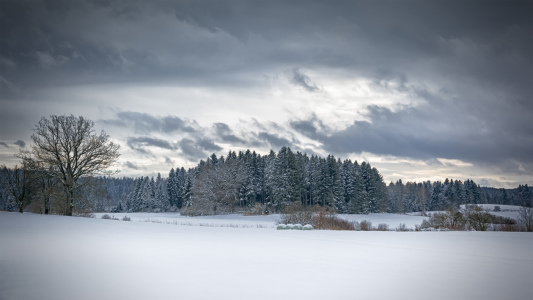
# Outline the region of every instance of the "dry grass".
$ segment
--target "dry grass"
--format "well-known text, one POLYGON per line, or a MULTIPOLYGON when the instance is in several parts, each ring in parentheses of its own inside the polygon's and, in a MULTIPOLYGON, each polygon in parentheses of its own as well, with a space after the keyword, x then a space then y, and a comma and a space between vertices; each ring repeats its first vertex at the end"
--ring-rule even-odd
POLYGON ((331 214, 322 209, 314 218, 315 222, 314 229, 337 230, 355 230, 354 223, 343 219, 339 218, 333 214, 331 214))

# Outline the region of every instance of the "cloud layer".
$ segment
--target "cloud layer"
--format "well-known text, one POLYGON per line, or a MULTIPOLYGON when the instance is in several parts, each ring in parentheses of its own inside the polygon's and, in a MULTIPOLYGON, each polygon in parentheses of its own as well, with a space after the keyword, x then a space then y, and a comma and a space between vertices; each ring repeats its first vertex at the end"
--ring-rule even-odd
POLYGON ((170 164, 190 165, 213 152, 224 154, 230 149, 251 148, 266 152, 286 145, 310 153, 374 160, 386 179, 419 179, 449 176, 474 177, 496 186, 512 186, 533 179, 533 126, 530 120, 533 115, 533 26, 531 1, 261 1, 72 1, 60 0, 26 1, 5 0, 0 2, 1 37, 0 42, 0 163, 14 163, 13 153, 28 143, 31 130, 40 117, 55 114, 83 115, 96 121, 98 129, 104 129, 123 145, 123 165, 129 174, 167 170, 170 164))

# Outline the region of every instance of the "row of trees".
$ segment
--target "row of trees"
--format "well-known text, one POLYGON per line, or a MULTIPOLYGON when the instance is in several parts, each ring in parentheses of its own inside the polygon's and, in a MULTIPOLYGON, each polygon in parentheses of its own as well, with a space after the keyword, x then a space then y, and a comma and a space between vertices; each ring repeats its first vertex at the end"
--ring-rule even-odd
POLYGON ((437 181, 433 182, 427 181, 419 183, 411 182, 403 183, 400 179, 395 183, 391 182, 388 186, 389 204, 388 212, 401 213, 420 211, 441 211, 450 208, 458 208, 460 204, 481 204, 486 203, 491 204, 514 205, 528 207, 532 206, 533 193, 528 185, 519 185, 518 188, 510 190, 506 189, 484 188, 481 187, 471 180, 462 181, 446 179, 444 182, 437 181))
POLYGON ((66 116, 52 116, 48 119, 44 118, 35 126, 31 151, 21 151, 18 155, 22 161, 22 166, 13 168, 0 167, 0 202, 5 209, 23 211, 30 203, 33 211, 48 213, 52 211, 69 215, 76 211, 156 211, 181 210, 184 214, 205 215, 254 210, 278 212, 289 205, 298 204, 305 207, 318 205, 343 213, 363 213, 385 212, 402 213, 414 211, 440 210, 465 204, 493 203, 532 206, 532 192, 526 184, 509 193, 503 189, 481 188, 471 180, 463 182, 456 180, 417 183, 397 181, 386 186, 380 173, 368 163, 337 159, 330 154, 325 158, 294 151, 287 147, 282 147, 277 154, 272 149, 268 155, 263 156, 249 150, 240 152, 230 151, 226 157, 213 154, 205 161, 201 161, 196 168, 171 170, 166 180, 159 175, 155 178, 143 177, 135 179, 131 178, 94 177, 110 166, 118 157, 118 145, 114 145, 105 133, 94 134, 94 123, 82 117, 66 116))
POLYGON ((444 210, 450 208, 458 208, 460 204, 473 204, 486 203, 486 199, 480 187, 471 180, 466 180, 464 183, 458 180, 452 180, 446 179, 444 182, 438 181, 433 182, 427 181, 419 183, 413 182, 407 182, 405 185, 400 179, 395 183, 391 182, 388 187, 389 200, 390 202, 389 211, 395 213, 402 213, 420 211, 433 211, 444 210))
MULTIPOLYGON (((183 168, 170 171, 167 179, 159 174, 155 177, 128 178, 100 177, 85 177, 78 180, 78 187, 73 195, 76 212, 104 211, 180 211, 191 215, 228 213, 238 211, 279 211, 290 204, 299 204, 305 207, 317 205, 334 209, 341 213, 359 213, 382 212, 401 213, 419 211, 436 211, 459 207, 460 204, 474 204, 489 203, 531 206, 532 192, 526 184, 512 190, 487 188, 481 188, 471 180, 461 181, 447 179, 443 182, 391 182, 386 188, 378 171, 365 162, 360 164, 349 160, 341 161, 331 156, 324 158, 299 152, 293 153, 290 148, 283 147, 277 154, 271 151, 269 155, 263 156, 250 151, 236 153, 232 151, 225 157, 213 155, 187 171, 183 168)), ((58 179, 39 168, 3 168, 1 169, 0 206, 7 210, 22 210, 26 207, 37 213, 65 213, 67 209, 63 186, 58 179)))

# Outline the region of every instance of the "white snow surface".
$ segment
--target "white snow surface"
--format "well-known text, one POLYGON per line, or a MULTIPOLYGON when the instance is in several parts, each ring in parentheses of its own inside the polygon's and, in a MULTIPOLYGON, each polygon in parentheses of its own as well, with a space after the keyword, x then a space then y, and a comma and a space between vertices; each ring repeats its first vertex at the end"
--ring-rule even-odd
MULTIPOLYGON (((0 212, 0 300, 55 299, 285 299, 533 299, 533 234, 509 232, 389 232, 275 230, 273 220, 267 228, 245 227, 178 226, 164 223, 135 222, 43 215, 0 212)), ((227 217, 228 224, 244 224, 246 217, 227 217)))
MULTIPOLYGON (((280 218, 280 214, 245 216, 238 214, 190 217, 183 216, 178 213, 107 213, 109 216, 117 218, 121 220, 124 216, 128 216, 134 222, 146 222, 170 224, 182 226, 226 227, 241 228, 275 228, 275 224, 280 218)), ((395 229, 399 224, 403 223, 409 228, 414 229, 415 225, 420 225, 427 217, 402 214, 374 213, 370 214, 339 214, 338 217, 348 220, 360 222, 364 220, 371 221, 374 227, 381 223, 388 224, 391 230, 395 229)), ((106 213, 95 213, 96 218, 99 218, 106 213)))

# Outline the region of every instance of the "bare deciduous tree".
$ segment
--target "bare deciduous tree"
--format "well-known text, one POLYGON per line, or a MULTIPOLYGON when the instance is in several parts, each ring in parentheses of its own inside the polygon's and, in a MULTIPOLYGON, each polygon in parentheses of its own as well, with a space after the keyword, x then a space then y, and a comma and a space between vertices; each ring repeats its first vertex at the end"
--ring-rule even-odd
POLYGON ((482 207, 475 205, 467 205, 465 212, 465 215, 467 219, 469 224, 477 231, 487 231, 488 227, 492 223, 493 217, 491 214, 486 211, 484 211, 482 207))
POLYGON ((203 166, 198 177, 195 181, 192 191, 191 205, 182 210, 181 214, 192 215, 208 215, 225 214, 235 212, 236 208, 241 204, 239 197, 239 189, 246 179, 246 175, 243 163, 235 159, 229 159, 221 164, 214 165, 209 161, 203 166))
POLYGON ((520 207, 519 209, 518 224, 522 226, 525 231, 529 232, 533 231, 533 208, 527 207, 520 207))
POLYGON ((49 119, 44 117, 37 124, 31 137, 33 141, 32 154, 37 163, 42 166, 44 171, 59 180, 65 192, 66 208, 65 214, 71 216, 73 209, 74 192, 80 185, 79 178, 100 174, 113 164, 119 156, 119 146, 110 141, 108 135, 103 131, 99 134, 94 133, 94 122, 83 117, 67 116, 58 116, 52 115, 49 119))

